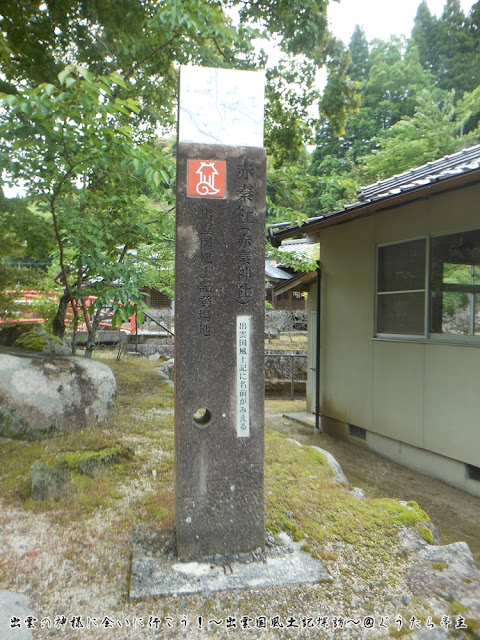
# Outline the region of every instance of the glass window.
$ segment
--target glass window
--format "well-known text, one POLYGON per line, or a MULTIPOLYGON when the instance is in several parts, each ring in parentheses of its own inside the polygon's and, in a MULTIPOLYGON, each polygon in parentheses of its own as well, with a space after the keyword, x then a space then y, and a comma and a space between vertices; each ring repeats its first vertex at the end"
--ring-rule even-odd
POLYGON ((430 255, 428 292, 428 326, 429 334, 468 336, 480 335, 480 230, 465 232, 385 246, 378 248, 377 334, 425 335, 425 305, 427 272, 426 267, 427 241, 430 255))
POLYGON ((425 335, 425 305, 426 239, 422 239, 378 248, 377 333, 417 335, 425 335))
POLYGON ((378 292, 396 291, 417 290, 425 288, 425 239, 421 239, 415 241, 381 247, 379 249, 379 267, 378 292))
POLYGON ((425 297, 424 293, 413 293, 379 296, 378 307, 378 324, 377 329, 378 333, 399 334, 424 335, 425 327, 424 319, 425 307, 425 297))
POLYGON ((432 238, 431 245, 431 283, 430 306, 430 332, 453 335, 480 335, 480 230, 432 238))

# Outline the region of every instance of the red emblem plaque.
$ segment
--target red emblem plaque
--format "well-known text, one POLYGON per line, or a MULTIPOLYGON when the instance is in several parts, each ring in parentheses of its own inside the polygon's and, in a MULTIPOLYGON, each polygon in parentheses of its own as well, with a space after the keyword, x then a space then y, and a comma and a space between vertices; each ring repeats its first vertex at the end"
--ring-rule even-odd
POLYGON ((187 197, 214 198, 225 198, 226 184, 226 162, 218 160, 188 159, 188 169, 187 192, 187 197))

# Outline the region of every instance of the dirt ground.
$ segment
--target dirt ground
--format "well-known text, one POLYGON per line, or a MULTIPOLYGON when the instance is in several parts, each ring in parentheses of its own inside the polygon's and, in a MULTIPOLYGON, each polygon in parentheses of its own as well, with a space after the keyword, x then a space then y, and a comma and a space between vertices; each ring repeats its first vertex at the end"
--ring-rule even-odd
POLYGON ((330 452, 340 464, 351 485, 363 488, 370 497, 390 497, 408 501, 415 500, 428 514, 431 520, 437 527, 442 545, 462 541, 467 542, 475 558, 477 567, 480 568, 480 499, 449 486, 439 481, 406 468, 366 449, 347 442, 338 440, 327 434, 313 434, 313 428, 282 417, 284 413, 300 412, 305 410, 305 402, 301 400, 282 404, 276 401, 266 400, 266 426, 288 434, 299 442, 320 447, 330 452))

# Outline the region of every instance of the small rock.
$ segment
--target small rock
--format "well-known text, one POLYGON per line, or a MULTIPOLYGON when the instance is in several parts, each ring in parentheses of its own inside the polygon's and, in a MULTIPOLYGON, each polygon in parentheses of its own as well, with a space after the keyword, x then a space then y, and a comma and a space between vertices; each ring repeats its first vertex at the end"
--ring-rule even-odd
POLYGON ((71 474, 64 463, 61 463, 52 468, 38 462, 33 465, 32 472, 30 490, 26 493, 35 501, 56 501, 71 492, 71 474))
POLYGON ((356 487, 355 486, 352 490, 348 491, 348 494, 358 499, 365 499, 366 495, 364 490, 360 488, 356 487))
POLYGON ((336 482, 341 482, 347 484, 349 483, 340 465, 333 455, 329 452, 319 447, 312 447, 325 456, 327 460, 335 475, 334 480, 336 482))

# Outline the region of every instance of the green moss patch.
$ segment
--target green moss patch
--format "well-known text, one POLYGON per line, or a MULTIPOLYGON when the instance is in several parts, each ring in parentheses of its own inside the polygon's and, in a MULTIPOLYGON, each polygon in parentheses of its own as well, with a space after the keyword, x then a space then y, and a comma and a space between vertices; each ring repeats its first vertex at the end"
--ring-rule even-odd
MULTIPOLYGON (((405 503, 392 499, 358 499, 346 493, 342 485, 333 481, 333 472, 322 454, 311 447, 299 447, 277 432, 266 430, 266 525, 268 530, 275 533, 281 530, 288 530, 295 539, 307 538, 309 547, 319 553, 319 546, 326 542, 338 542, 365 546, 368 550, 368 562, 364 568, 366 575, 375 573, 375 563, 382 563, 389 559, 389 548, 396 539, 399 527, 429 520, 427 515, 415 502, 405 503)), ((361 574, 362 566, 354 569, 361 574)))
POLYGON ((42 457, 42 444, 38 442, 31 443, 27 442, 0 438, 0 495, 5 496, 14 494, 23 489, 30 473, 33 464, 42 457))
POLYGON ((70 355, 71 350, 62 340, 48 332, 44 326, 37 323, 18 324, 18 323, 0 329, 0 345, 35 353, 49 352, 56 353, 61 353, 70 355))
POLYGON ((415 525, 420 522, 425 521, 429 521, 429 517, 419 506, 415 501, 411 501, 405 504, 397 500, 384 498, 380 499, 376 499, 372 501, 376 507, 383 509, 394 518, 394 522, 399 525, 415 525))
POLYGON ((42 335, 33 330, 24 332, 14 343, 12 347, 16 348, 34 352, 43 352, 45 348, 48 344, 48 340, 42 335))
POLYGON ((97 474, 100 469, 105 466, 118 463, 122 459, 130 460, 134 454, 134 449, 131 447, 118 444, 113 447, 102 449, 99 451, 87 451, 65 454, 64 459, 68 467, 72 472, 76 472, 85 475, 93 476, 97 474))
POLYGON ((434 537, 432 531, 425 525, 419 525, 417 528, 418 531, 423 540, 425 540, 428 544, 433 545, 434 543, 434 537))

